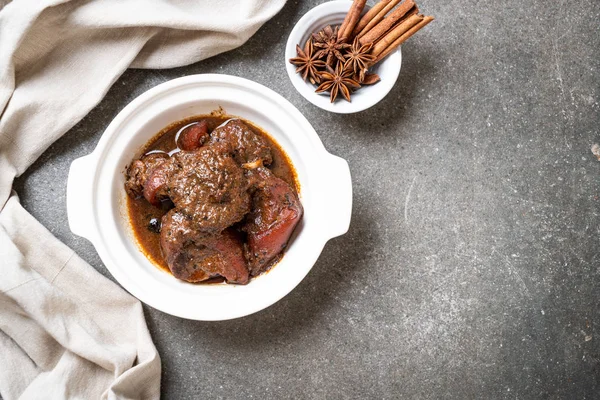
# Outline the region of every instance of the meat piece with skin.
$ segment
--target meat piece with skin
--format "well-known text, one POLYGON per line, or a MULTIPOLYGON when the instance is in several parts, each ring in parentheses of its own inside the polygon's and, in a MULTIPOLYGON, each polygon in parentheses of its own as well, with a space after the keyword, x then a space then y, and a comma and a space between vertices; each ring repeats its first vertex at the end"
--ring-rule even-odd
POLYGON ((229 153, 223 152, 212 146, 205 146, 193 152, 180 152, 171 157, 178 168, 169 181, 168 186, 168 192, 169 196, 178 210, 192 219, 199 230, 208 233, 217 233, 243 219, 250 209, 250 196, 248 192, 248 183, 243 169, 237 164, 229 153))
POLYGON ((234 231, 227 229, 217 236, 214 241, 210 243, 211 247, 220 254, 219 275, 223 276, 229 282, 233 283, 246 284, 249 280, 249 272, 244 254, 244 249, 243 244, 239 237, 234 231))
POLYGON ((244 256, 242 243, 234 232, 226 230, 221 233, 210 235, 197 230, 194 226, 194 222, 189 218, 176 210, 172 210, 162 217, 162 225, 160 241, 160 246, 168 266, 175 277, 189 282, 200 282, 218 276, 222 276, 230 283, 246 284, 249 279, 249 274, 244 256))
POLYGON ((145 182, 143 188, 143 195, 146 200, 153 205, 159 207, 161 202, 169 198, 169 191, 168 184, 172 176, 178 171, 179 167, 174 161, 173 159, 169 159, 152 169, 145 182))
POLYGON ((208 130, 208 123, 204 120, 199 121, 199 122, 189 126, 184 129, 179 135, 177 142, 177 146, 182 150, 187 151, 191 151, 195 150, 199 148, 209 139, 208 130))
POLYGON ((133 198, 140 198, 143 194, 144 186, 152 170, 166 161, 168 161, 169 157, 166 153, 161 152, 159 153, 152 153, 144 156, 139 159, 132 162, 127 171, 126 176, 125 188, 129 196, 133 198))
POLYGON ((254 133, 248 125, 238 119, 231 119, 226 122, 212 131, 210 135, 209 145, 219 143, 227 146, 228 152, 229 150, 239 164, 251 163, 261 159, 264 165, 269 165, 272 161, 272 155, 271 150, 266 140, 254 133))
POLYGON ((252 199, 252 209, 246 220, 243 228, 247 233, 247 245, 245 253, 248 263, 251 275, 255 276, 267 269, 286 246, 295 228, 303 216, 303 208, 297 196, 288 183, 272 174, 267 168, 260 167, 248 172, 255 187, 252 199))

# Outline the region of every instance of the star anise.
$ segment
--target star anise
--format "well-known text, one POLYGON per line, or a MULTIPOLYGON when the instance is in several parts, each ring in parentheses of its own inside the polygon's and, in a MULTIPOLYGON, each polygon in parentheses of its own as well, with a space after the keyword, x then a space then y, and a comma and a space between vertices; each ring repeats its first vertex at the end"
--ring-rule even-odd
POLYGON ((337 36, 338 30, 338 26, 332 31, 330 25, 316 35, 314 46, 320 49, 316 54, 319 59, 326 58, 326 65, 332 66, 335 57, 343 63, 345 60, 342 51, 350 47, 350 45, 339 40, 337 36))
POLYGON ((376 83, 380 81, 381 80, 379 76, 379 75, 372 73, 373 74, 367 73, 366 74, 360 82, 363 85, 371 85, 376 83))
POLYGON ((288 61, 296 66, 296 73, 300 73, 304 81, 309 80, 312 84, 316 84, 320 83, 320 77, 317 68, 321 68, 325 67, 325 62, 319 60, 316 54, 314 54, 313 40, 309 39, 305 45, 304 52, 298 44, 296 47, 297 57, 292 58, 288 61))
POLYGON ((330 25, 329 25, 317 33, 313 33, 312 36, 315 44, 320 43, 325 43, 332 39, 337 39, 337 35, 339 27, 340 26, 336 26, 334 30, 330 25))
POLYGON ((344 66, 345 69, 351 69, 354 73, 358 75, 361 82, 365 79, 365 74, 371 62, 375 61, 375 56, 369 54, 374 43, 368 43, 362 46, 356 38, 351 47, 347 51, 345 56, 346 60, 344 66))
POLYGON ((352 80, 353 70, 344 69, 344 66, 342 62, 338 62, 335 71, 328 64, 326 67, 326 71, 321 72, 320 74, 322 81, 321 85, 316 90, 317 93, 328 91, 330 92, 330 101, 333 103, 340 92, 346 100, 350 102, 350 90, 360 88, 360 84, 353 79, 352 80))

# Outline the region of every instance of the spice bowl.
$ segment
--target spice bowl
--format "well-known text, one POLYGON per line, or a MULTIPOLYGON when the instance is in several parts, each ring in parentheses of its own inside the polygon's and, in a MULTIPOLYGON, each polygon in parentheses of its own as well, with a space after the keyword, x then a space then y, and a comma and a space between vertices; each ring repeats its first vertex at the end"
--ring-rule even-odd
MULTIPOLYGON (((332 103, 328 93, 315 93, 316 86, 304 81, 301 75, 295 72, 296 67, 289 62, 290 58, 296 57, 296 44, 303 48, 313 32, 317 32, 329 25, 334 26, 342 23, 353 2, 345 0, 338 0, 322 4, 310 10, 297 22, 290 34, 286 45, 285 56, 286 69, 289 77, 296 90, 307 100, 318 107, 331 112, 345 114, 360 112, 369 108, 381 101, 391 90, 395 84, 400 73, 402 57, 400 47, 374 66, 370 72, 377 73, 382 80, 374 85, 363 86, 351 95, 351 103, 340 97, 332 103)), ((368 5, 363 12, 369 11, 368 5)))

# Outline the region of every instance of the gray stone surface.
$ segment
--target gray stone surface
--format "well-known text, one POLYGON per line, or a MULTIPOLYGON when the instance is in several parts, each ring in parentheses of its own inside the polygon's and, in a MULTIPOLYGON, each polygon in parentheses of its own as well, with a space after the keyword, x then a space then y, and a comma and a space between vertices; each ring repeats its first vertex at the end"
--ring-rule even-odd
POLYGON ((341 398, 599 398, 600 383, 600 164, 589 150, 594 142, 600 142, 600 41, 598 1, 446 1, 419 0, 422 9, 438 19, 403 46, 404 60, 399 81, 387 98, 369 111, 349 116, 332 115, 313 106, 296 93, 284 72, 284 43, 295 22, 319 1, 291 2, 242 48, 193 65, 167 71, 128 70, 101 103, 80 123, 49 149, 15 186, 26 208, 104 275, 111 278, 90 243, 69 233, 65 207, 65 187, 70 161, 91 151, 112 118, 135 96, 168 79, 195 73, 225 73, 251 78, 283 94, 312 122, 328 150, 349 160, 353 176, 355 206, 349 234, 329 242, 309 276, 291 294, 269 309, 242 319, 212 324, 179 319, 144 306, 149 328, 163 360, 162 391, 165 399, 220 398, 300 399, 341 398))

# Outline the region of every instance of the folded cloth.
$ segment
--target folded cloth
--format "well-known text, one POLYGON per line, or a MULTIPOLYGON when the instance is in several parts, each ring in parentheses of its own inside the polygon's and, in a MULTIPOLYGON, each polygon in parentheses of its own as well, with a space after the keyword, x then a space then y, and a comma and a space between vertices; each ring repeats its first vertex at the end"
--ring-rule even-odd
POLYGON ((148 332, 140 303, 112 282, 103 277, 60 242, 23 209, 11 188, 14 178, 23 173, 44 150, 88 113, 102 98, 110 87, 126 68, 167 68, 188 64, 240 46, 285 4, 285 0, 213 0, 209 1, 141 0, 21 0, 12 2, 0 1, 0 394, 4 399, 31 398, 60 399, 64 398, 145 399, 159 398, 160 389, 160 359, 148 332))

